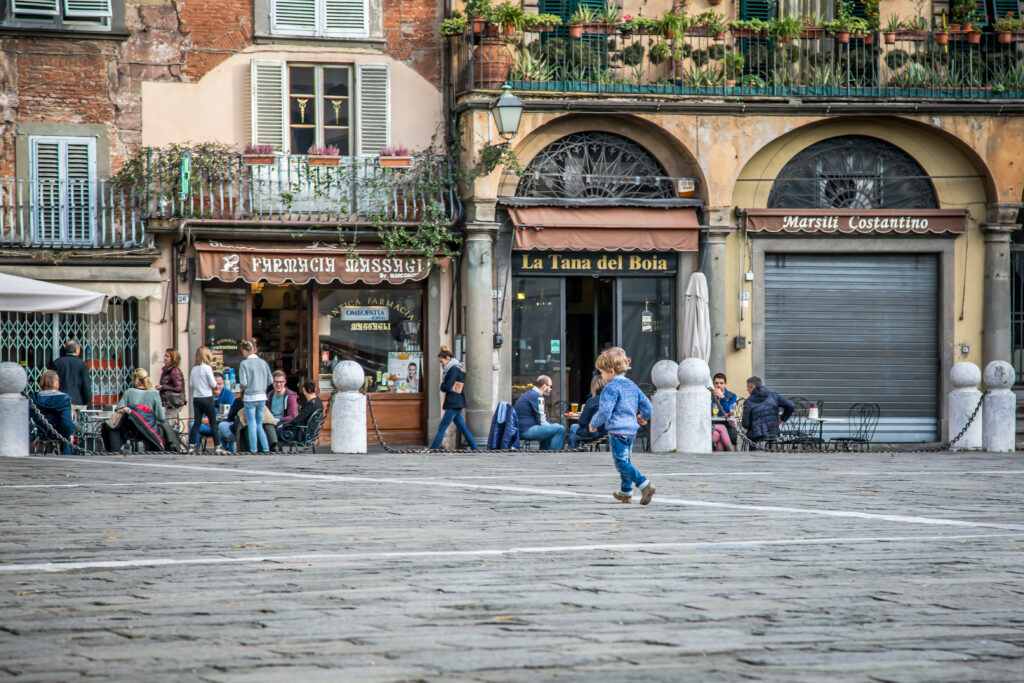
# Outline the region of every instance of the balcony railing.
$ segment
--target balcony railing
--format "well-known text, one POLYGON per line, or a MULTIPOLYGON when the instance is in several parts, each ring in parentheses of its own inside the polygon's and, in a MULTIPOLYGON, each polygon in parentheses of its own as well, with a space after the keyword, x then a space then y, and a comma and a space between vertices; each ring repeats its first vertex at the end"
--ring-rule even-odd
POLYGON ((841 42, 833 36, 807 37, 791 41, 728 31, 718 39, 691 27, 684 36, 585 33, 572 39, 564 32, 526 33, 506 38, 485 38, 469 33, 452 38, 457 91, 492 90, 508 80, 516 91, 585 94, 689 96, 753 99, 764 97, 914 99, 1006 100, 1024 98, 1024 41, 1024 36, 1013 35, 1007 44, 999 41, 994 33, 952 33, 946 45, 930 32, 875 33, 841 42))
POLYGON ((142 195, 142 211, 146 217, 339 223, 418 222, 435 211, 452 221, 460 215, 461 206, 448 161, 445 157, 416 157, 408 167, 382 167, 377 157, 311 157, 296 155, 267 155, 257 164, 252 157, 230 154, 192 160, 189 193, 183 194, 179 161, 167 154, 158 152, 149 159, 142 195))
POLYGON ((92 249, 146 247, 150 246, 141 216, 136 209, 137 201, 132 189, 121 187, 109 180, 30 180, 3 178, 0 182, 0 246, 11 247, 63 249, 92 249))

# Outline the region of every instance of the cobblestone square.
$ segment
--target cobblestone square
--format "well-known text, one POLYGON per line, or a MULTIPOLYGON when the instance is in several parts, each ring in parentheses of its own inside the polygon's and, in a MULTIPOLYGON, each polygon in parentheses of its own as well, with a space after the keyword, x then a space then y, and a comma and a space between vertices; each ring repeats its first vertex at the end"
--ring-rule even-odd
POLYGON ((1024 528, 1020 494, 1024 468, 1016 454, 637 454, 636 463, 659 489, 649 507, 616 503, 617 477, 608 454, 427 455, 186 457, 178 456, 0 458, 3 509, 0 554, 0 675, 27 680, 380 681, 686 680, 713 681, 1024 681, 1024 528))

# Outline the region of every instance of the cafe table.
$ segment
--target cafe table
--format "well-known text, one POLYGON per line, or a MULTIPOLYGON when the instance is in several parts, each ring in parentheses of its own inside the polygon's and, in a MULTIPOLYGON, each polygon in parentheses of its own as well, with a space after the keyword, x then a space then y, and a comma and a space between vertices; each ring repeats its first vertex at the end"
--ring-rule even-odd
POLYGON ((823 428, 825 423, 845 422, 846 420, 839 418, 806 417, 807 420, 818 424, 819 434, 819 440, 823 442, 823 428))

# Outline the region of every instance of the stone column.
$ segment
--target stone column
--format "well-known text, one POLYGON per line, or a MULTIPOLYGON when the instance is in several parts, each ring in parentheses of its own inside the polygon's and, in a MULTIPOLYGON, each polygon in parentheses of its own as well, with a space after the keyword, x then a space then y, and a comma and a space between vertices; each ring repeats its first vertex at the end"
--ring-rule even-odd
POLYGON ((994 452, 1015 452, 1016 408, 1016 396, 1011 389, 1015 379, 1015 370, 1010 363, 1003 361, 993 361, 986 366, 984 373, 984 387, 989 393, 985 396, 983 410, 983 450, 994 452))
POLYGON ((985 253, 983 309, 982 356, 985 367, 994 360, 1011 361, 1010 317, 1010 286, 1009 282, 1010 258, 1010 234, 1020 227, 1016 222, 1019 205, 1006 203, 993 203, 988 205, 988 222, 981 225, 985 241, 985 253))
POLYGON ((671 360, 659 360, 653 367, 651 374, 656 390, 652 398, 651 439, 650 451, 655 452, 676 452, 676 437, 677 388, 679 384, 678 371, 678 364, 671 360))
POLYGON ((357 362, 345 360, 335 366, 332 376, 333 382, 337 390, 332 400, 331 421, 331 453, 350 453, 361 454, 367 452, 367 397, 358 391, 363 387, 365 376, 361 367, 357 362))
MULTIPOLYGON (((949 438, 953 439, 960 433, 977 406, 983 393, 976 388, 981 379, 981 372, 977 365, 969 362, 957 362, 950 371, 950 378, 953 388, 949 396, 949 438)), ((983 407, 962 437, 949 448, 954 451, 979 450, 982 446, 983 407)))
POLYGON ((29 401, 22 393, 28 381, 26 372, 19 364, 11 362, 0 363, 0 456, 17 457, 27 457, 29 453, 29 401))
POLYGON ((711 383, 709 365, 699 358, 687 358, 679 364, 678 375, 680 386, 677 397, 676 440, 676 451, 682 453, 710 453, 712 449, 711 432, 711 394, 709 388, 711 383))
POLYGON ((726 239, 733 230, 731 206, 717 206, 707 209, 709 228, 703 271, 708 282, 709 298, 709 312, 711 335, 711 345, 709 365, 716 372, 725 372, 728 341, 726 310, 727 299, 726 294, 726 239))
POLYGON ((493 286, 493 242, 499 225, 494 221, 495 203, 473 202, 467 206, 466 234, 463 259, 466 265, 463 288, 465 311, 466 420, 469 428, 475 437, 484 437, 488 431, 493 410, 494 382, 493 364, 494 303, 491 297, 493 286))

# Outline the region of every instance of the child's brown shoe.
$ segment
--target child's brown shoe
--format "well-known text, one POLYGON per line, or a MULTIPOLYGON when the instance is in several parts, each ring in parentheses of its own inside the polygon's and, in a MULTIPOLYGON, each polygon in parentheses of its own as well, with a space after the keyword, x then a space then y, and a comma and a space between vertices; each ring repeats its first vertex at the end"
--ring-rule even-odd
POLYGON ((648 505, 656 491, 655 487, 649 483, 647 487, 642 490, 642 494, 640 504, 643 505, 648 505))
POLYGON ((620 491, 616 491, 612 494, 614 498, 619 501, 626 504, 630 504, 632 500, 630 496, 625 494, 620 491))

